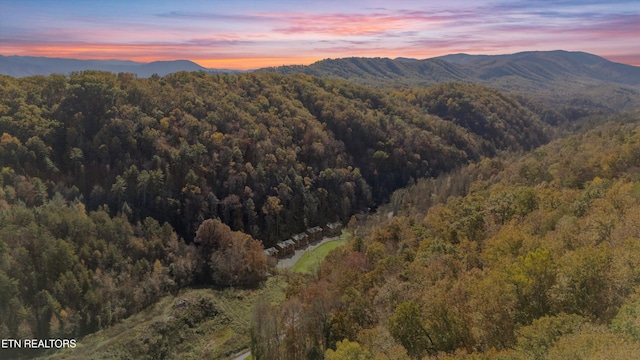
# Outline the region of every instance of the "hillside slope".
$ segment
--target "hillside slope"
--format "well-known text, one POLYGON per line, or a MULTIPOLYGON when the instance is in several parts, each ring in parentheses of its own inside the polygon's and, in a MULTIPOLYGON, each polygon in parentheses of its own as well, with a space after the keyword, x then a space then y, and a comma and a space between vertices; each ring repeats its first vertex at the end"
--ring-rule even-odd
MULTIPOLYGON (((15 78, 0 75, 0 335, 10 338, 82 337, 126 320, 166 296, 193 286, 257 286, 266 278, 267 268, 263 249, 308 228, 339 220, 346 224, 354 213, 365 212, 385 201, 395 190, 424 176, 437 175, 503 151, 523 151, 540 145, 548 140, 548 128, 534 112, 508 96, 477 86, 452 84, 414 92, 390 92, 341 81, 298 75, 286 76, 273 74, 209 75, 201 71, 141 79, 130 74, 89 71, 72 74, 15 78)), ((161 333, 141 344, 136 338, 134 346, 166 348, 161 333)), ((168 333, 183 331, 184 322, 169 321, 162 329, 168 333)))
POLYGON ((467 56, 463 62, 459 58, 446 56, 438 58, 453 63, 462 64, 473 67, 475 75, 482 79, 489 80, 509 74, 541 82, 551 82, 560 80, 589 81, 599 81, 631 86, 640 86, 640 68, 634 66, 612 62, 598 56, 582 52, 559 51, 551 51, 525 52, 509 55, 485 56, 467 56), (504 69, 501 73, 500 68, 504 69))
POLYGON ((480 84, 506 91, 511 91, 529 96, 562 107, 574 107, 595 106, 601 110, 610 112, 625 108, 630 109, 640 106, 640 67, 611 62, 595 55, 579 52, 556 51, 525 52, 508 55, 478 55, 456 54, 422 60, 401 58, 393 60, 384 58, 352 58, 323 60, 308 66, 286 66, 260 70, 285 74, 302 73, 325 77, 337 77, 363 84, 394 86, 429 86, 437 83, 453 81, 480 84))
POLYGON ((17 150, 0 152, 5 165, 24 175, 40 178, 48 186, 81 195, 90 211, 106 204, 113 215, 124 210, 135 221, 151 216, 161 222, 168 221, 185 239, 191 239, 199 223, 210 217, 219 217, 234 230, 243 230, 271 244, 310 226, 337 220, 347 221, 351 214, 381 202, 394 190, 404 185, 412 178, 435 175, 502 150, 518 151, 533 148, 548 140, 548 130, 535 114, 514 100, 479 87, 457 88, 451 103, 459 108, 451 110, 456 119, 439 110, 421 106, 413 95, 386 92, 344 82, 309 77, 256 74, 210 76, 203 73, 181 73, 161 78, 137 79, 131 75, 84 71, 67 78, 58 75, 17 79, 2 77, 0 119, 0 131, 17 150))
POLYGON ((269 360, 308 353, 343 354, 349 350, 374 357, 393 353, 396 359, 557 359, 636 358, 639 351, 640 277, 640 128, 637 114, 630 118, 558 140, 527 154, 485 160, 438 179, 421 179, 414 185, 395 193, 389 206, 382 207, 380 213, 354 225, 357 235, 348 245, 329 255, 319 272, 277 309, 256 315, 256 320, 278 316, 279 322, 270 324, 254 321, 255 333, 251 349, 269 360), (274 336, 268 329, 281 328, 283 348, 268 347, 274 336), (304 310, 295 314, 306 322, 294 323, 288 310, 298 305, 304 310))
POLYGON ((235 289, 226 291, 218 291, 210 289, 187 289, 178 294, 164 297, 148 308, 133 316, 107 329, 97 332, 78 341, 77 347, 73 349, 51 351, 38 358, 44 359, 102 359, 125 358, 138 359, 142 358, 157 359, 233 359, 233 355, 247 348, 249 343, 250 323, 253 309, 259 302, 278 303, 284 301, 284 293, 286 282, 279 278, 271 278, 262 289, 250 290, 235 289))

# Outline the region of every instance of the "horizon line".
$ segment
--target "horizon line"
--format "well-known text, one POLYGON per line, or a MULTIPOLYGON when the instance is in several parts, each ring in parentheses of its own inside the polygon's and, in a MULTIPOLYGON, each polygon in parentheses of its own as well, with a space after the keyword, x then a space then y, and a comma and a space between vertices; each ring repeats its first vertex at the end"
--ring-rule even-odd
POLYGON ((490 54, 483 53, 463 52, 447 53, 435 56, 423 58, 419 58, 407 56, 398 56, 394 57, 384 56, 348 56, 340 57, 310 58, 273 58, 265 57, 243 58, 201 59, 176 58, 172 59, 136 60, 129 58, 110 58, 92 57, 86 58, 36 55, 0 54, 0 56, 7 57, 24 57, 48 59, 85 61, 115 61, 130 62, 141 65, 146 65, 159 62, 170 62, 187 61, 195 64, 206 70, 222 70, 245 71, 253 71, 268 68, 275 68, 289 66, 307 66, 320 61, 355 58, 372 59, 379 58, 395 60, 398 59, 408 59, 422 61, 452 55, 485 56, 505 56, 525 53, 542 52, 550 53, 555 52, 582 53, 597 56, 611 62, 637 67, 640 67, 640 63, 636 64, 617 59, 616 56, 608 57, 584 51, 576 51, 557 49, 555 50, 527 50, 510 53, 490 54), (265 64, 260 66, 224 66, 223 64, 237 63, 244 62, 250 63, 259 62, 265 62, 265 64), (223 66, 207 66, 206 63, 217 63, 223 66), (304 60, 300 62, 288 61, 283 61, 289 59, 293 60, 297 59, 304 60))

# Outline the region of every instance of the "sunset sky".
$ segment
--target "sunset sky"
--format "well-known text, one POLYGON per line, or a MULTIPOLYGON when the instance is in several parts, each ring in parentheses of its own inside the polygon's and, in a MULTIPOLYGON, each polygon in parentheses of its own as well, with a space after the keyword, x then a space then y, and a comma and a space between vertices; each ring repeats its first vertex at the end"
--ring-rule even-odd
POLYGON ((511 1, 429 0, 359 1, 338 0, 254 1, 244 0, 228 1, 112 0, 108 1, 52 0, 0 0, 0 54, 92 59, 121 59, 141 61, 188 59, 210 68, 244 69, 293 64, 308 64, 324 58, 356 57, 408 57, 421 59, 453 53, 486 54, 502 54, 533 50, 564 50, 589 52, 619 62, 640 66, 640 1, 636 0, 531 0, 511 1))

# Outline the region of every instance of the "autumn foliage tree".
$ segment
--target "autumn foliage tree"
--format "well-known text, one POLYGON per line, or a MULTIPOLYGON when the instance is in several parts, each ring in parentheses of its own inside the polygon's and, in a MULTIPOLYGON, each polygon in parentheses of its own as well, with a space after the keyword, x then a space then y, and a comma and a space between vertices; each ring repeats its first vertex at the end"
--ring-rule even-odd
POLYGON ((195 242, 200 248, 203 259, 208 262, 208 275, 213 283, 219 286, 255 286, 266 279, 267 261, 262 244, 247 234, 237 231, 232 231, 228 226, 217 219, 208 219, 201 224, 196 233, 195 242))
POLYGON ((403 345, 407 351, 408 355, 414 358, 419 359, 428 354, 428 352, 433 350, 433 341, 422 323, 422 315, 417 304, 410 301, 405 301, 400 303, 389 320, 389 330, 393 337, 403 345))

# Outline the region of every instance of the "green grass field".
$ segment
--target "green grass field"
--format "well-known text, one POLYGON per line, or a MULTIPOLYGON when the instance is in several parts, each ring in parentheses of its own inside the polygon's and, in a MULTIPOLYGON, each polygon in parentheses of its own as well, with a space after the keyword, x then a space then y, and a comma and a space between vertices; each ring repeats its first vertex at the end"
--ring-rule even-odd
POLYGON ((290 271, 310 274, 318 268, 320 264, 330 251, 346 243, 346 238, 344 234, 339 239, 332 241, 327 242, 319 246, 311 251, 305 252, 303 256, 291 267, 290 271))

